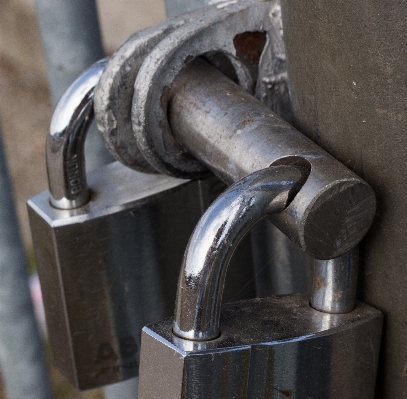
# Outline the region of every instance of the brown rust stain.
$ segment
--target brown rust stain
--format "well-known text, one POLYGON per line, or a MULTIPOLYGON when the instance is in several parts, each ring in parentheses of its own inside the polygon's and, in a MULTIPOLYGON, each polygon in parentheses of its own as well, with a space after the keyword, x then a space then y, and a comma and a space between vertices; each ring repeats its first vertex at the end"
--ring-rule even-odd
POLYGON ((326 285, 324 281, 321 277, 317 277, 315 280, 315 287, 318 289, 322 289, 326 287, 326 285))
POLYGON ((244 126, 245 126, 253 122, 254 120, 250 118, 248 119, 243 120, 243 122, 242 122, 244 126))
POLYGON ((334 294, 334 299, 335 301, 339 301, 343 294, 343 291, 339 291, 334 294))
POLYGON ((233 40, 234 46, 236 50, 238 58, 239 58, 253 65, 257 66, 266 43, 267 39, 266 33, 264 32, 254 31, 256 32, 246 32, 236 35, 233 40))

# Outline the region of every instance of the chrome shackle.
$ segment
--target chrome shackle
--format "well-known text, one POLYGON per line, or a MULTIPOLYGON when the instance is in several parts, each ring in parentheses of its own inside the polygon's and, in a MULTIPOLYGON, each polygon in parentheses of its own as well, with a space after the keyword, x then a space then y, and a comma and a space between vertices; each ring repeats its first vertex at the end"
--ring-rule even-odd
POLYGON ((228 188, 208 209, 200 220, 193 233, 188 244, 184 257, 179 278, 173 329, 174 334, 182 338, 196 341, 216 339, 219 335, 219 324, 223 290, 227 268, 234 251, 241 240, 258 221, 267 215, 283 211, 299 191, 307 178, 309 172, 303 168, 292 166, 275 166, 255 172, 238 181, 228 188))
MULTIPOLYGON (((309 175, 309 170, 296 166, 272 166, 253 173, 233 184, 210 206, 198 223, 189 241, 183 260, 178 283, 173 332, 178 337, 194 341, 209 341, 217 338, 220 333, 220 315, 223 289, 228 265, 234 251, 241 240, 260 219, 271 214, 282 212, 302 189, 309 175)), ((311 294, 310 305, 315 309, 325 313, 348 313, 354 309, 356 302, 356 286, 358 267, 358 252, 355 248, 338 258, 325 261, 315 259, 314 268, 313 289, 311 294)))
POLYGON ((84 154, 84 145, 87 133, 94 116, 93 101, 94 90, 106 65, 106 58, 94 64, 74 81, 58 102, 52 117, 46 141, 46 160, 51 206, 60 209, 73 209, 85 205, 90 199, 89 189, 87 185, 84 154))

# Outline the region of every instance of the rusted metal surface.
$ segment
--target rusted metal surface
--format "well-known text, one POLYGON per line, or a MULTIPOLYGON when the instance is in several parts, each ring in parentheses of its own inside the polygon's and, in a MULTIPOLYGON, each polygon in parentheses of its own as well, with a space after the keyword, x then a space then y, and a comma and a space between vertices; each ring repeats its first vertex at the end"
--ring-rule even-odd
POLYGON ((253 65, 258 66, 259 64, 260 58, 265 46, 267 39, 265 32, 258 31, 256 32, 245 32, 237 35, 233 38, 233 42, 236 49, 237 57, 242 59, 248 62, 253 65))

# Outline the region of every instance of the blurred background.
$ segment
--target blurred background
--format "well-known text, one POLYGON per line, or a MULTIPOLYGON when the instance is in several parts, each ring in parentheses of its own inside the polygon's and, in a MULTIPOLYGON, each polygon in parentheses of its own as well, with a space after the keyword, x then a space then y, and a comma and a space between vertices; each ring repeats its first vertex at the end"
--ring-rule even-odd
MULTIPOLYGON (((53 110, 36 11, 35 0, 0 0, 0 129, 3 139, 3 144, 15 202, 17 215, 30 272, 34 272, 35 268, 26 207, 26 200, 48 188, 45 167, 45 137, 53 110)), ((97 5, 104 49, 107 54, 111 54, 131 33, 165 19, 165 9, 163 0, 97 0, 97 5)), ((81 393, 74 390, 56 370, 49 366, 55 398, 103 398, 102 390, 93 390, 81 393)), ((32 297, 35 303, 39 303, 41 299, 38 295, 38 282, 34 274, 31 278, 32 297)), ((6 399, 4 386, 0 380, 0 399, 6 399)), ((45 348, 49 362, 50 356, 45 343, 45 348)), ((42 311, 38 307, 37 314, 42 311)), ((15 292, 16 297, 21 293, 15 292)))
MULTIPOLYGON (((6 155, 17 205, 17 213, 21 226, 24 243, 30 248, 31 243, 25 203, 32 196, 46 190, 45 151, 45 137, 53 110, 48 85, 47 75, 37 18, 34 0, 0 0, 0 121, 6 155)), ((165 9, 163 0, 97 0, 97 4, 103 43, 106 54, 111 54, 132 33, 165 19, 165 9)))

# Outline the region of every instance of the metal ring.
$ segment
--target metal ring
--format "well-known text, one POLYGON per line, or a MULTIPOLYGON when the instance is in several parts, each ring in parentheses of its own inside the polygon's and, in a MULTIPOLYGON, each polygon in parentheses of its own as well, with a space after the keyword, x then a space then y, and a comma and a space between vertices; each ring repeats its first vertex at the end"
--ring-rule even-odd
MULTIPOLYGON (((280 51, 283 46, 280 34, 280 26, 277 19, 270 17, 279 5, 278 1, 233 1, 217 4, 210 8, 198 19, 179 28, 160 42, 145 60, 138 73, 135 84, 132 113, 133 127, 140 150, 151 165, 161 172, 178 177, 199 177, 206 168, 176 142, 171 133, 166 114, 167 100, 166 96, 175 78, 188 60, 206 53, 215 51, 225 54, 233 61, 239 83, 248 90, 252 87, 253 81, 246 61, 249 55, 239 53, 239 47, 236 43, 236 38, 243 33, 254 33, 265 32, 269 44, 276 39, 280 41, 280 51)), ((264 78, 263 72, 258 74, 264 78)))
POLYGON ((197 11, 168 20, 138 32, 129 37, 109 59, 95 91, 95 114, 97 126, 110 153, 119 161, 130 168, 141 171, 153 173, 157 171, 144 157, 140 151, 132 129, 131 113, 134 90, 134 83, 142 63, 158 43, 172 32, 187 23, 198 18, 205 11, 197 9, 197 11))

